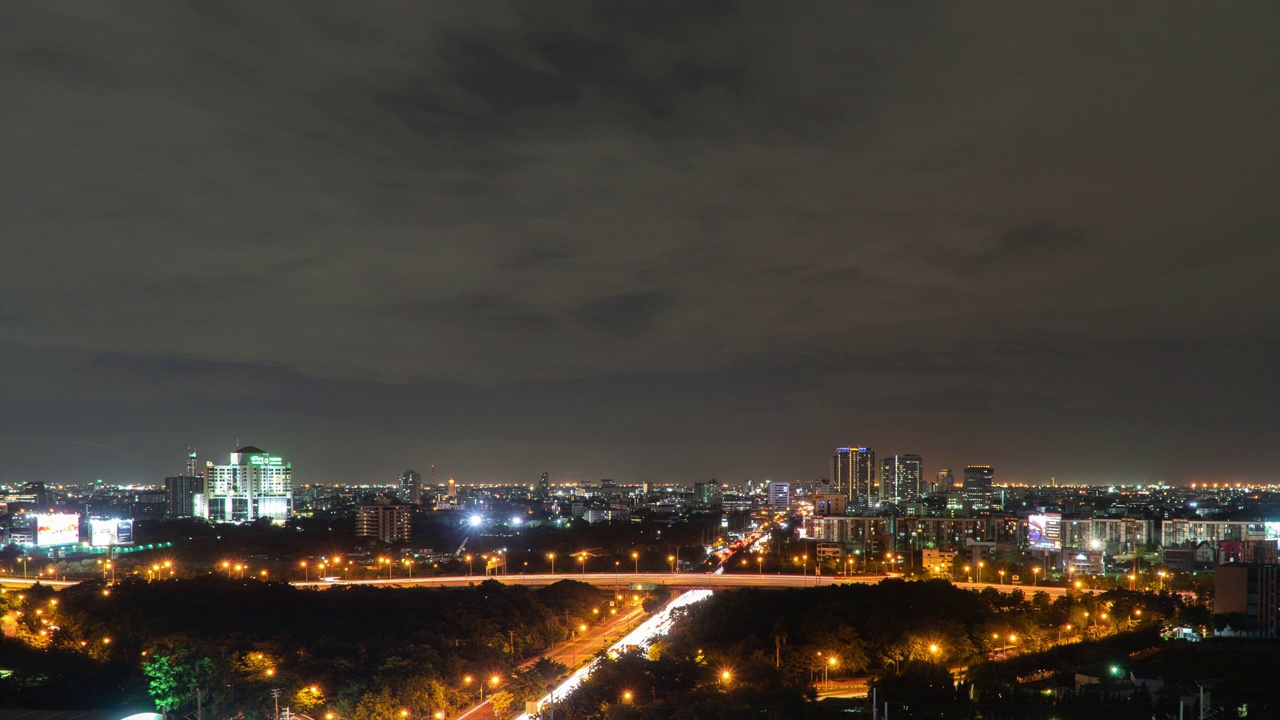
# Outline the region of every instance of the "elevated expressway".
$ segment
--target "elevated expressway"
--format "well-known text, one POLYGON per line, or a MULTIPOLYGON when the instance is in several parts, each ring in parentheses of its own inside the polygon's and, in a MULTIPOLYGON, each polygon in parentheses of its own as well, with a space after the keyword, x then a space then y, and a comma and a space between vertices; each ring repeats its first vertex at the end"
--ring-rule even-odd
MULTIPOLYGON (((640 586, 669 587, 679 589, 723 589, 745 587, 770 588, 797 588, 852 584, 875 584, 887 579, 884 575, 846 576, 781 574, 724 573, 720 574, 671 573, 561 573, 557 574, 525 574, 478 576, 449 576, 381 579, 371 580, 293 582, 294 586, 321 589, 339 585, 405 587, 453 587, 466 586, 492 580, 511 585, 543 586, 564 580, 572 580, 609 588, 640 586)), ((1017 589, 1029 594, 1039 590, 1054 597, 1066 594, 1069 588, 1046 586, 1038 587, 992 583, 956 582, 955 586, 976 591, 991 588, 1005 593, 1017 589)))

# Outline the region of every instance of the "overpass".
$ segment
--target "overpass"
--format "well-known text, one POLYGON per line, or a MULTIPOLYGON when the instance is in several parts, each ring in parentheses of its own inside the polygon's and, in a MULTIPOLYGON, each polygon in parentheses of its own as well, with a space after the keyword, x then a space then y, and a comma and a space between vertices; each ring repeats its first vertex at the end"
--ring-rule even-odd
MULTIPOLYGON (((601 587, 629 587, 633 585, 663 587, 678 589, 722 589, 746 587, 767 588, 796 588, 854 584, 874 584, 893 576, 878 575, 858 576, 729 573, 717 574, 685 573, 563 573, 559 574, 535 574, 450 576, 333 581, 292 582, 293 586, 320 589, 336 586, 430 587, 461 587, 492 580, 511 585, 543 586, 564 580, 573 580, 601 587)), ((1068 588, 1047 586, 1035 587, 993 583, 955 582, 956 587, 978 591, 989 588, 1004 592, 1020 589, 1027 594, 1042 590, 1053 597, 1067 594, 1068 588)))

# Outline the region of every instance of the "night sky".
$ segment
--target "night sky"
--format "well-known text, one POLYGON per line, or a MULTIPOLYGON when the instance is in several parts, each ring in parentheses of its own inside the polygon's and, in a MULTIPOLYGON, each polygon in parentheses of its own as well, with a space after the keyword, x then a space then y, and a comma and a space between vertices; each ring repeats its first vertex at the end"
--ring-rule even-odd
POLYGON ((296 482, 389 482, 405 467, 470 481, 599 480, 675 482, 827 478, 837 444, 923 454, 926 473, 976 462, 995 466, 998 481, 1280 480, 1280 2, 1249 3, 579 3, 0 2, 0 482, 156 482, 181 470, 188 444, 221 463, 240 441, 292 459, 296 482))

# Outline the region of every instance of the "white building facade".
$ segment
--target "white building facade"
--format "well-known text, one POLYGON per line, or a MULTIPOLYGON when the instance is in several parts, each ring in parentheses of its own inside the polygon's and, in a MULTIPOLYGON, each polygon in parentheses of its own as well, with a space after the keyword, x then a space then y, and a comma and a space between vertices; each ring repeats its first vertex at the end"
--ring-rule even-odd
POLYGON ((195 503, 200 516, 215 522, 251 522, 265 517, 281 522, 291 516, 293 507, 292 476, 291 463, 253 446, 246 446, 230 454, 230 464, 220 466, 209 463, 205 472, 203 491, 195 503))

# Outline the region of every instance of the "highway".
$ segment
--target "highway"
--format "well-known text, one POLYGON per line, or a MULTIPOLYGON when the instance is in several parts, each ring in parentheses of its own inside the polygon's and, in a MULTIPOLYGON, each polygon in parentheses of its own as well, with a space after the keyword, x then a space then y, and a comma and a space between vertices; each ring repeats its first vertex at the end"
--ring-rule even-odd
MULTIPOLYGON (((875 584, 887 578, 883 575, 859 575, 849 576, 780 574, 724 573, 719 574, 685 573, 561 573, 557 574, 535 574, 451 576, 355 580, 330 582, 325 581, 291 582, 296 587, 323 589, 337 586, 430 587, 463 587, 492 580, 511 585, 543 586, 568 579, 603 587, 630 587, 634 584, 683 589, 718 589, 744 587, 771 588, 792 588, 850 584, 875 584)), ((1015 585, 995 583, 955 582, 956 587, 975 590, 991 588, 1003 592, 1019 589, 1028 594, 1042 590, 1052 597, 1064 595, 1069 589, 1064 587, 1015 585)), ((29 587, 38 583, 56 589, 72 586, 80 582, 14 578, 10 576, 0 576, 0 586, 15 588, 29 587)), ((1087 588, 1084 592, 1099 592, 1087 588)))
MULTIPOLYGON (((573 580, 603 587, 646 585, 684 589, 716 589, 746 587, 769 588, 792 588, 850 584, 876 584, 887 578, 883 575, 824 576, 788 574, 723 573, 719 574, 685 573, 563 573, 559 574, 526 574, 483 576, 444 576, 420 578, 401 578, 331 582, 317 581, 291 583, 296 586, 321 589, 342 585, 409 587, 454 587, 478 584, 490 579, 512 585, 544 586, 563 580, 573 580)), ((975 590, 991 588, 1003 592, 1019 589, 1028 594, 1037 591, 1043 591, 1054 597, 1066 594, 1069 588, 1046 586, 1038 587, 993 583, 955 582, 956 587, 975 590)))

